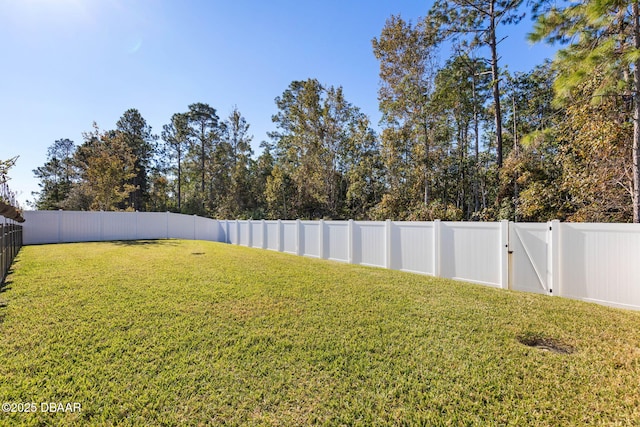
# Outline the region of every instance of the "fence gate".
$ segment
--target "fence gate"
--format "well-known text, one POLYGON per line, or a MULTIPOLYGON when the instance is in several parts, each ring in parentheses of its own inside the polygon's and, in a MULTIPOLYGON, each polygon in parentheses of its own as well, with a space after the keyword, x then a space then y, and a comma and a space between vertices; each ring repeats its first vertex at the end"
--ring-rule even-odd
POLYGON ((550 233, 549 224, 545 223, 517 223, 509 222, 509 289, 550 295, 552 291, 549 281, 549 273, 548 257, 550 233))

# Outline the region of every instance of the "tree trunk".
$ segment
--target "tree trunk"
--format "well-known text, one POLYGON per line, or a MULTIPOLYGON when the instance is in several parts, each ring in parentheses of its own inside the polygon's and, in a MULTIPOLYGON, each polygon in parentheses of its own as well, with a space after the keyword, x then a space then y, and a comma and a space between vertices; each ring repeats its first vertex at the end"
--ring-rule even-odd
MULTIPOLYGON (((633 194, 632 198, 633 208, 633 223, 640 223, 640 60, 634 61, 633 84, 634 91, 633 96, 633 146, 632 150, 633 162, 633 167, 632 171, 633 177, 633 194)), ((633 22, 634 46, 636 50, 640 48, 640 23, 639 2, 636 0, 633 4, 633 22)))
MULTIPOLYGON (((515 100, 515 96, 512 97, 513 121, 513 137, 514 139, 513 148, 516 159, 519 153, 518 148, 517 118, 517 113, 515 100)), ((514 171, 514 209, 514 221, 518 223, 518 208, 519 196, 518 177, 517 168, 514 171)))
POLYGON ((474 70, 473 81, 472 79, 473 89, 473 118, 474 122, 475 152, 475 165, 474 188, 474 212, 479 212, 480 208, 480 204, 479 191, 478 184, 480 172, 479 156, 479 129, 476 88, 476 76, 474 70))
POLYGON ((178 186, 177 190, 178 202, 178 212, 182 214, 181 205, 181 149, 179 144, 178 147, 177 151, 178 161, 178 186))
POLYGON ((503 161, 502 144, 502 119, 500 98, 499 85, 499 76, 496 32, 496 18, 495 3, 493 0, 490 5, 490 12, 489 42, 491 53, 491 65, 493 96, 494 100, 495 112, 496 140, 497 150, 497 163, 499 170, 502 166, 503 161))
POLYGON ((428 130, 427 119, 425 116, 424 121, 424 136, 425 154, 425 158, 424 191, 424 205, 428 206, 430 200, 429 187, 429 152, 430 148, 428 130))
POLYGON ((204 214, 206 205, 205 184, 205 154, 206 156, 205 145, 206 138, 205 133, 205 127, 204 123, 201 123, 201 134, 200 132, 201 140, 201 193, 202 201, 201 206, 202 210, 202 214, 204 214))

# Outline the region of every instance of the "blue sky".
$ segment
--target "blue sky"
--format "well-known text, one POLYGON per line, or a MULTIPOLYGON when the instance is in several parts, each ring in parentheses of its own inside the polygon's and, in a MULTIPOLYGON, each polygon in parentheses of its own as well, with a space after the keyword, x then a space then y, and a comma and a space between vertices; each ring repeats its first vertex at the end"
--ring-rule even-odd
MULTIPOLYGON (((388 16, 396 14, 414 22, 427 13, 432 2, 401 0, 374 1, 370 0, 231 0, 0 0, 0 52, 3 66, 0 72, 0 160, 19 155, 18 164, 10 171, 10 185, 23 205, 39 187, 31 171, 45 162, 47 149, 56 139, 69 138, 79 145, 82 141, 82 132, 89 131, 94 120, 103 129, 110 129, 127 109, 136 107, 158 135, 173 113, 186 111, 189 104, 203 101, 216 108, 220 117, 226 118, 235 104, 251 126, 255 152, 268 131, 275 130, 270 118, 276 111, 274 98, 282 94, 291 81, 316 78, 323 84, 343 87, 346 98, 370 117, 376 126, 380 117, 377 100, 378 64, 371 50, 371 38, 378 37, 388 16)), ((545 45, 531 45, 525 40, 532 23, 526 18, 518 27, 505 27, 501 36, 509 36, 500 45, 502 61, 511 71, 528 71, 555 52, 545 45)))

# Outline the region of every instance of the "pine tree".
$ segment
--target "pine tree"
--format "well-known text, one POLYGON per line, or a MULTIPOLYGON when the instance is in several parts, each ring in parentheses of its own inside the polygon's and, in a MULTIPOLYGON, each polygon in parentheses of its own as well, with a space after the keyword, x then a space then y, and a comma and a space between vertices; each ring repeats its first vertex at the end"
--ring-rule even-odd
POLYGON ((75 152, 74 160, 79 172, 80 179, 76 186, 67 199, 67 207, 81 210, 85 209, 110 211, 115 210, 121 210, 122 203, 128 198, 135 188, 129 181, 136 175, 135 166, 135 157, 122 133, 114 131, 101 132, 94 123, 94 131, 84 134, 85 141, 75 152))
POLYGON ((431 188, 433 180, 432 169, 433 163, 431 159, 435 138, 434 118, 429 107, 429 99, 433 92, 435 75, 434 54, 431 35, 423 22, 415 26, 398 16, 392 16, 387 20, 379 38, 372 40, 374 54, 380 63, 380 74, 381 85, 379 91, 380 108, 384 127, 382 134, 382 156, 386 171, 388 188, 375 215, 381 217, 404 219, 411 207, 422 204, 427 206, 432 199, 431 188))
POLYGON ((178 212, 182 212, 182 194, 183 178, 182 174, 184 157, 188 142, 188 135, 187 118, 186 114, 177 113, 172 115, 170 123, 163 126, 162 139, 165 143, 163 148, 165 167, 165 171, 171 174, 175 173, 175 177, 174 182, 176 197, 175 205, 178 212))
POLYGON ((598 76, 597 85, 590 85, 591 91, 586 102, 597 103, 606 97, 618 97, 625 103, 628 99, 632 112, 631 116, 632 130, 628 140, 631 156, 632 174, 631 202, 633 222, 640 222, 640 10, 638 1, 586 0, 578 3, 567 3, 560 7, 554 5, 548 8, 546 2, 540 2, 533 8, 538 17, 535 29, 530 38, 534 41, 546 41, 550 43, 563 43, 569 45, 560 50, 554 63, 558 71, 558 77, 555 86, 558 102, 569 101, 577 89, 598 76))
POLYGON ((430 9, 426 19, 427 27, 436 29, 436 40, 461 40, 464 46, 473 49, 480 46, 489 47, 489 57, 488 61, 491 69, 496 139, 497 162, 498 168, 502 167, 503 156, 502 111, 500 85, 500 73, 498 47, 500 40, 498 36, 498 29, 499 25, 516 24, 525 16, 518 11, 523 0, 437 0, 430 9))
POLYGON ((44 165, 33 170, 35 177, 39 179, 40 192, 33 194, 38 196, 35 202, 35 207, 40 210, 59 209, 63 206, 63 202, 68 196, 71 190, 74 176, 73 163, 73 157, 76 147, 73 141, 65 138, 56 140, 53 145, 48 148, 47 155, 47 160, 44 165))
POLYGON ((137 109, 132 108, 127 110, 118 121, 116 125, 116 130, 120 135, 120 137, 129 148, 135 159, 134 175, 128 183, 134 188, 125 204, 132 209, 140 211, 145 211, 149 202, 149 175, 151 171, 151 164, 156 148, 155 148, 157 137, 152 134, 152 130, 140 113, 137 109))
MULTIPOLYGON (((362 202, 354 198, 352 185, 356 179, 351 172, 355 167, 362 168, 376 163, 364 160, 361 154, 375 146, 373 131, 369 128, 369 121, 359 110, 345 99, 342 88, 324 87, 314 78, 303 81, 294 81, 276 101, 279 111, 272 119, 278 127, 278 131, 272 132, 274 165, 266 186, 266 197, 270 217, 279 216, 283 218, 342 218, 349 212, 347 205, 347 193, 351 190, 351 200, 355 206, 362 202)), ((373 186, 360 186, 368 192, 373 186)), ((374 173, 363 168, 362 173, 374 173)), ((362 195, 365 201, 369 195, 362 195)))
POLYGON ((187 155, 191 166, 190 170, 194 176, 195 182, 199 181, 199 185, 195 188, 190 201, 190 213, 204 214, 215 212, 215 201, 212 193, 216 190, 211 186, 212 171, 214 159, 214 151, 219 142, 221 133, 219 118, 214 107, 204 103, 189 104, 189 110, 186 114, 188 138, 190 143, 187 155))
POLYGON ((217 216, 224 218, 237 218, 251 215, 254 194, 251 188, 250 176, 253 152, 251 146, 252 137, 249 133, 249 125, 238 109, 234 107, 224 124, 221 140, 218 149, 219 153, 217 159, 221 167, 220 174, 226 185, 220 193, 220 204, 217 210, 217 216))

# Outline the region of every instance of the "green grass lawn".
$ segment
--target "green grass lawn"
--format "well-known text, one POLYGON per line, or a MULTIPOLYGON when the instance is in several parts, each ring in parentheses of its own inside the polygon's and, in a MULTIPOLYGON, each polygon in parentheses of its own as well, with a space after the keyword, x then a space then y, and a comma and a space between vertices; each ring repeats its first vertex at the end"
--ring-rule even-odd
POLYGON ((640 425, 640 314, 564 299, 504 291, 480 286, 381 269, 354 266, 211 242, 169 240, 165 241, 98 243, 29 246, 21 250, 0 296, 0 403, 36 403, 36 413, 0 413, 0 425, 363 425, 640 425), (42 412, 43 401, 82 405, 77 412, 42 412), (537 340, 543 348, 527 346, 537 340))

